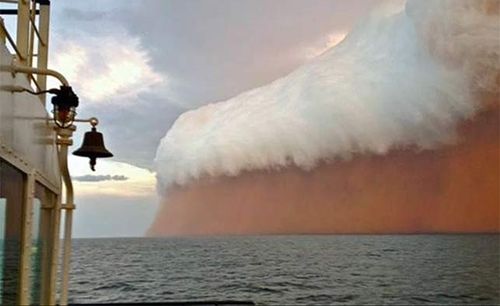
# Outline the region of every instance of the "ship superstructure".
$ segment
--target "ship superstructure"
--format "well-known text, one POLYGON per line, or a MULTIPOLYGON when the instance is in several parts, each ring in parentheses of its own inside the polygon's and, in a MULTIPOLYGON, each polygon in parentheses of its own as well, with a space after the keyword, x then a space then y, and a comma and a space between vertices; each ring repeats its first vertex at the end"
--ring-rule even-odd
POLYGON ((67 146, 71 144, 71 128, 66 133, 54 125, 45 104, 46 94, 32 95, 45 91, 48 75, 64 80, 64 76, 47 69, 49 40, 50 0, 26 0, 12 1, 2 0, 0 12, 0 304, 6 305, 21 304, 66 304, 71 233, 71 212, 73 207, 71 179, 67 170, 67 146), (61 234, 65 238, 60 242, 61 234), (65 254, 59 256, 64 249, 65 254))

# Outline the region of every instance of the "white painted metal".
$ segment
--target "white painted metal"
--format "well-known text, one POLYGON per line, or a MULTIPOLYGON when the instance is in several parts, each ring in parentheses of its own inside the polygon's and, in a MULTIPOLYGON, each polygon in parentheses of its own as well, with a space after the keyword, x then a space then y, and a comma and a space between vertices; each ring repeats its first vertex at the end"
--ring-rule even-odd
POLYGON ((34 167, 31 163, 20 156, 11 148, 2 143, 0 138, 0 158, 1 158, 25 173, 29 173, 32 171, 34 171, 35 180, 37 181, 49 190, 57 195, 59 194, 61 189, 59 185, 55 185, 45 174, 34 167))
POLYGON ((31 261, 32 222, 33 212, 33 204, 35 188, 35 177, 34 173, 27 173, 24 191, 23 212, 23 227, 21 245, 22 245, 21 256, 20 283, 21 294, 19 296, 19 305, 29 305, 30 290, 29 286, 31 261))
MULTIPOLYGON (((48 59, 49 37, 50 9, 50 5, 40 5, 39 26, 39 32, 40 34, 38 48, 37 67, 41 69, 47 69, 48 65, 48 59)), ((47 85, 46 76, 40 74, 36 77, 41 90, 45 90, 47 85)), ((43 95, 39 98, 46 104, 46 97, 47 96, 43 95)))
MULTIPOLYGON (((35 34, 34 27, 32 26, 28 26, 29 39, 28 40, 28 47, 27 66, 33 66, 33 58, 34 50, 35 34)), ((29 7, 29 20, 28 25, 30 25, 34 24, 33 20, 35 19, 36 15, 36 4, 35 2, 30 0, 28 5, 29 7)))
POLYGON ((4 21, 2 17, 0 17, 0 43, 4 45, 5 45, 6 41, 7 31, 6 33, 4 21))
MULTIPOLYGON (((56 170, 57 161, 55 157, 55 134, 47 121, 48 115, 44 107, 36 103, 37 99, 26 94, 20 95, 1 90, 1 88, 6 86, 29 87, 29 82, 25 76, 15 77, 8 73, 0 73, 0 152, 3 158, 28 174, 33 169, 37 179, 57 194, 60 189, 59 175, 56 170), (18 115, 23 113, 25 116, 18 115)), ((18 46, 12 46, 19 51, 27 49, 26 39, 22 37, 28 27, 25 16, 27 8, 29 13, 29 1, 6 1, 18 3, 18 9, 20 13, 18 20, 18 46)), ((8 34, 2 25, 0 33, 0 41, 4 43, 0 45, 0 66, 11 66, 14 61, 4 44, 8 34)), ((0 26, 4 21, 0 19, 0 26)), ((23 71, 19 68, 15 70, 23 71)))
POLYGON ((13 64, 14 65, 4 65, 0 66, 0 71, 6 72, 10 72, 14 74, 19 73, 33 74, 48 75, 52 76, 58 79, 63 85, 68 86, 69 86, 69 83, 65 77, 60 73, 54 70, 30 67, 17 65, 13 64))
POLYGON ((61 291, 59 303, 61 305, 68 305, 69 276, 70 268, 72 233, 72 217, 74 206, 70 206, 64 207, 65 211, 64 238, 63 253, 62 274, 61 291))
MULTIPOLYGON (((50 6, 40 4, 39 27, 37 31, 34 26, 34 11, 30 9, 30 4, 33 9, 37 6, 30 0, 19 0, 16 42, 12 38, 0 19, 0 157, 27 175, 23 204, 22 235, 19 304, 29 304, 30 291, 32 218, 35 185, 37 181, 57 195, 55 203, 45 205, 43 209, 53 211, 53 219, 50 225, 52 236, 50 240, 52 251, 50 261, 50 271, 42 277, 45 283, 42 304, 57 305, 56 287, 59 248, 61 208, 65 208, 69 215, 66 219, 65 230, 65 254, 63 274, 66 283, 62 300, 67 302, 67 286, 70 250, 71 228, 71 214, 73 207, 73 190, 67 167, 67 146, 71 144, 70 138, 72 131, 67 135, 55 129, 44 106, 37 97, 24 93, 14 93, 6 89, 16 87, 31 88, 30 83, 35 83, 40 91, 46 88, 46 76, 50 75, 59 79, 65 85, 69 85, 65 77, 56 71, 47 69, 50 6), (38 39, 38 51, 36 67, 32 67, 34 54, 35 34, 38 39), (63 207, 61 200, 62 182, 63 177, 66 193, 66 202, 63 207), (5 44, 8 40, 15 52, 15 56, 10 54, 5 44), (37 74, 36 82, 31 75, 37 74)), ((0 2, 14 2, 1 0, 0 2)))
POLYGON ((73 208, 75 208, 73 194, 73 187, 67 163, 68 146, 72 145, 72 139, 71 141, 72 134, 76 127, 72 126, 71 128, 63 129, 58 129, 58 138, 57 143, 59 146, 59 164, 61 173, 65 187, 65 199, 66 203, 60 207, 65 210, 64 237, 62 271, 61 291, 59 303, 61 305, 67 305, 68 297, 69 276, 71 252, 72 219, 73 208))
MULTIPOLYGON (((57 150, 55 142, 56 138, 56 134, 50 121, 50 117, 45 108, 37 97, 24 93, 12 93, 4 88, 15 86, 29 88, 29 81, 24 74, 13 75, 9 72, 0 72, 0 144, 5 152, 10 151, 22 160, 26 167, 35 168, 39 176, 44 178, 43 181, 50 182, 49 187, 52 191, 55 187, 59 190, 61 185, 57 155, 57 150)), ((13 58, 4 45, 0 45, 0 66, 11 66, 13 58)))
MULTIPOLYGON (((50 5, 40 5, 39 30, 35 25, 35 10, 37 6, 34 0, 18 0, 17 40, 15 43, 0 19, 0 158, 8 162, 28 176, 25 183, 24 212, 22 223, 22 241, 19 304, 37 303, 39 301, 29 301, 31 247, 33 202, 36 181, 56 194, 56 203, 44 203, 43 209, 52 211, 52 235, 50 242, 52 250, 48 275, 42 275, 44 283, 43 304, 53 305, 57 304, 66 305, 68 300, 69 270, 71 253, 72 213, 75 208, 72 183, 67 164, 68 146, 72 145, 71 137, 76 128, 60 129, 55 127, 45 109, 45 103, 39 103, 38 98, 21 91, 31 88, 32 81, 36 86, 36 90, 46 90, 46 76, 53 76, 66 86, 70 86, 65 77, 57 71, 47 69, 50 5), (60 226, 62 209, 65 213, 61 292, 58 302, 56 295, 56 286, 58 259, 60 244, 60 226), (33 61, 35 38, 35 33, 38 40, 38 54, 36 68, 33 61), (7 39, 16 53, 11 55, 5 45, 7 39), (65 192, 64 204, 62 200, 63 184, 65 192), (36 80, 32 75, 37 75, 36 80)), ((95 126, 99 121, 93 117, 88 119, 78 119, 74 122, 89 122, 95 126)))
MULTIPOLYGON (((60 172, 63 180, 66 192, 66 203, 60 207, 65 210, 65 216, 64 239, 63 254, 62 273, 61 292, 59 304, 63 305, 67 305, 68 295, 69 273, 70 266, 71 248, 72 222, 72 212, 75 207, 73 197, 73 187, 67 164, 68 146, 72 145, 71 137, 73 132, 76 128, 74 126, 71 128, 61 129, 57 129, 57 145, 59 145, 58 155, 59 159, 60 172)), ((53 76, 59 79, 64 86, 69 86, 69 84, 63 75, 53 70, 35 68, 12 65, 10 66, 0 66, 0 71, 15 73, 33 73, 53 76)), ((88 120, 97 122, 96 118, 92 118, 88 120)))
POLYGON ((58 196, 54 212, 54 217, 52 225, 52 232, 53 236, 51 237, 52 247, 52 253, 50 274, 48 277, 50 280, 50 284, 46 288, 47 292, 45 293, 48 298, 46 305, 56 305, 57 303, 56 291, 57 283, 56 285, 57 278, 60 244, 60 234, 61 204, 61 196, 58 196))
POLYGON ((29 62, 27 60, 28 56, 29 34, 29 26, 30 4, 28 1, 22 1, 22 0, 18 2, 17 27, 16 44, 19 51, 18 58, 18 62, 25 65, 29 62))

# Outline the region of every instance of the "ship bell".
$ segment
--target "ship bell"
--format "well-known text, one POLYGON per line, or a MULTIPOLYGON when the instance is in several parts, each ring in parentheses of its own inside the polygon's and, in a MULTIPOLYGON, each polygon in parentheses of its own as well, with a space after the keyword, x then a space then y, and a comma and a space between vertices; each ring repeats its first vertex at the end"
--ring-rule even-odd
POLYGON ((114 155, 106 149, 104 145, 103 137, 102 133, 96 131, 95 125, 93 126, 91 131, 85 133, 84 137, 83 142, 80 148, 72 153, 77 156, 86 157, 90 158, 90 169, 95 172, 96 158, 106 158, 111 157, 114 155))

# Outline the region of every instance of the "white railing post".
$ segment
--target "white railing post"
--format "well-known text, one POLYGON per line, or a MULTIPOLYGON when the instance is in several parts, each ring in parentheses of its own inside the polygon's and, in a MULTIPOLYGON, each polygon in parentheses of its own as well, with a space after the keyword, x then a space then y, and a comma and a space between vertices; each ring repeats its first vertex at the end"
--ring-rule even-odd
POLYGON ((18 3, 17 26, 17 32, 16 41, 17 48, 19 52, 18 57, 18 63, 24 65, 28 64, 28 56, 29 34, 29 29, 30 7, 30 2, 27 0, 19 0, 18 3))
POLYGON ((35 176, 33 172, 27 174, 25 181, 25 185, 23 206, 23 217, 22 215, 23 225, 22 236, 21 240, 22 246, 21 253, 20 288, 23 288, 19 293, 19 305, 26 305, 30 304, 30 284, 31 264, 32 242, 32 227, 33 205, 35 190, 35 176))
MULTIPOLYGON (((40 36, 38 42, 38 47, 37 68, 42 69, 47 69, 48 65, 49 32, 50 12, 50 2, 46 1, 47 2, 41 2, 39 7, 40 7, 39 23, 38 24, 40 36)), ((47 83, 45 75, 38 75, 37 78, 38 85, 40 86, 40 90, 46 90, 47 83)), ((45 94, 41 96, 41 100, 46 103, 45 94)))
POLYGON ((73 187, 68 168, 67 158, 68 152, 68 146, 72 145, 71 137, 76 128, 73 125, 71 128, 63 129, 57 129, 58 138, 57 143, 59 147, 58 153, 59 157, 60 170, 65 189, 65 202, 60 208, 65 210, 65 217, 63 243, 63 260, 61 270, 62 275, 61 286, 61 292, 59 301, 59 305, 67 305, 68 299, 69 276, 71 252, 72 220, 72 214, 75 207, 74 202, 73 187))

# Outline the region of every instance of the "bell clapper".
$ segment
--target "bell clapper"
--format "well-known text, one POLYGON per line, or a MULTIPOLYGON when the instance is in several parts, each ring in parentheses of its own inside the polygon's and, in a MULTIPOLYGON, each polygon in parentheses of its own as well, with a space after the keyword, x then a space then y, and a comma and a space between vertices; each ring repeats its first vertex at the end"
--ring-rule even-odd
POLYGON ((91 170, 94 171, 95 171, 96 159, 97 158, 90 158, 90 162, 89 162, 91 170))

